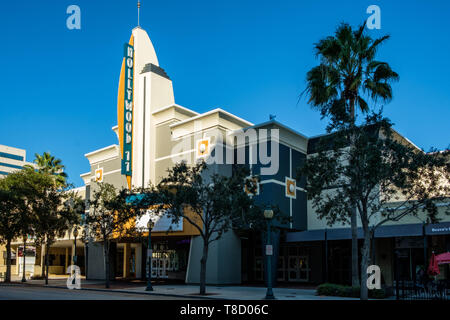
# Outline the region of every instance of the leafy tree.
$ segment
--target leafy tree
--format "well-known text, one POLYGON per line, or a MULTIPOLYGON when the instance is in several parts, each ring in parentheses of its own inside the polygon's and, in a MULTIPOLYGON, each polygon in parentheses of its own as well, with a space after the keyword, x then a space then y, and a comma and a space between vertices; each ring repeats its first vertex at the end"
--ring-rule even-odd
POLYGON ((11 282, 11 243, 18 235, 20 230, 20 226, 18 222, 18 200, 15 194, 11 192, 10 187, 11 179, 7 177, 0 179, 0 242, 6 245, 7 258, 6 259, 6 269, 5 282, 11 282))
POLYGON ((136 232, 135 224, 130 222, 140 213, 134 209, 133 203, 127 200, 131 194, 129 190, 123 189, 118 192, 112 184, 106 183, 98 183, 98 189, 93 192, 93 196, 89 202, 89 207, 90 211, 86 218, 86 222, 88 229, 88 236, 93 237, 103 242, 104 259, 105 287, 109 289, 110 281, 110 277, 109 273, 110 269, 109 255, 110 243, 113 238, 125 236, 136 232))
MULTIPOLYGON (((21 238, 23 242, 23 257, 25 262, 27 238, 34 236, 33 224, 35 220, 35 213, 33 208, 39 200, 39 191, 44 183, 45 176, 31 168, 26 167, 23 169, 10 174, 6 178, 9 192, 13 195, 15 206, 14 212, 15 216, 14 220, 17 224, 18 228, 17 237, 21 238)), ((25 271, 26 264, 24 262, 23 269, 22 282, 26 282, 25 271)))
POLYGON ((45 283, 48 284, 49 266, 49 251, 52 244, 56 241, 57 237, 63 237, 67 231, 71 230, 73 226, 79 225, 81 221, 81 214, 84 213, 84 201, 72 191, 62 191, 55 188, 54 179, 46 174, 47 179, 41 189, 39 195, 39 201, 33 206, 35 218, 33 225, 36 246, 45 247, 45 270, 43 265, 42 267, 45 275, 45 283))
POLYGON ((349 223, 351 208, 356 207, 361 220, 364 237, 361 265, 361 299, 368 299, 367 276, 367 269, 370 259, 371 238, 376 228, 388 221, 397 221, 408 215, 417 215, 423 211, 432 223, 437 220, 437 203, 450 199, 450 177, 449 150, 442 152, 425 153, 403 140, 393 131, 391 123, 378 114, 368 116, 363 126, 351 126, 323 138, 319 144, 317 154, 309 157, 299 173, 307 177, 307 194, 320 219, 326 219, 329 225, 339 222, 349 223), (354 137, 354 148, 349 148, 348 136, 354 137))
POLYGON ((214 174, 208 176, 206 163, 202 161, 192 166, 188 166, 185 162, 181 162, 168 170, 168 175, 155 187, 151 187, 145 191, 145 196, 141 199, 140 207, 152 207, 156 214, 166 213, 175 222, 182 218, 189 222, 192 226, 198 230, 203 241, 203 248, 200 272, 200 294, 204 295, 206 291, 206 268, 209 245, 213 242, 219 240, 223 235, 234 227, 239 227, 245 220, 247 224, 261 220, 262 210, 256 206, 244 190, 245 185, 252 192, 256 191, 256 186, 251 179, 246 179, 248 172, 244 169, 236 169, 232 176, 225 176, 214 174), (252 219, 257 215, 258 219, 252 219))
MULTIPOLYGON (((374 39, 365 33, 365 23, 355 30, 348 24, 342 23, 337 29, 334 35, 325 38, 316 43, 314 47, 316 56, 320 57, 320 64, 309 71, 306 76, 307 87, 304 92, 308 95, 308 103, 321 112, 322 117, 330 117, 331 121, 327 128, 328 132, 345 123, 350 125, 356 121, 356 108, 367 113, 370 109, 368 100, 388 102, 392 99, 392 89, 390 84, 399 79, 398 74, 392 70, 388 63, 376 60, 376 54, 380 45, 389 39, 389 35, 374 39)), ((358 265, 357 217, 355 208, 350 208, 351 212, 352 246, 352 286, 359 286, 358 265)), ((349 137, 351 147, 353 144, 352 137, 349 137)))

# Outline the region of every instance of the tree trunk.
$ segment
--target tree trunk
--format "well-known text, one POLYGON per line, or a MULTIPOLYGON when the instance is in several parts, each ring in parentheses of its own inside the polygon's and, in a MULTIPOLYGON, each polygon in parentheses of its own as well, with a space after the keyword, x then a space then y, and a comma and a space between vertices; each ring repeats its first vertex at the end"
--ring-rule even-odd
POLYGON ((352 236, 351 249, 352 271, 352 287, 358 287, 360 286, 359 275, 359 269, 358 252, 358 248, 357 225, 357 215, 356 208, 352 208, 351 217, 351 232, 352 236))
POLYGON ((363 300, 368 300, 368 292, 367 281, 368 277, 367 270, 369 264, 370 256, 371 234, 370 230, 369 230, 368 226, 364 226, 364 242, 362 250, 361 271, 361 276, 360 299, 363 300))
POLYGON ((45 284, 48 285, 49 271, 49 247, 50 247, 47 242, 45 245, 45 284))
POLYGON ((6 244, 7 258, 7 265, 5 278, 4 282, 8 283, 11 282, 11 239, 8 239, 6 244))
MULTIPOLYGON (((352 264, 352 287, 359 287, 360 285, 358 262, 358 248, 357 225, 357 211, 355 206, 351 211, 351 225, 352 243, 351 252, 352 258, 351 256, 352 264)), ((353 98, 350 102, 350 113, 351 121, 354 122, 355 120, 355 101, 353 98)), ((350 138, 350 148, 353 148, 355 144, 355 138, 353 134, 350 138)))
POLYGON ((22 280, 20 281, 25 282, 26 282, 26 238, 27 240, 26 236, 24 237, 23 238, 23 255, 22 253, 23 259, 23 268, 22 273, 23 271, 22 280))
POLYGON ((110 283, 109 264, 109 245, 108 240, 104 240, 103 244, 104 248, 104 263, 105 281, 105 288, 109 288, 110 287, 110 283))
POLYGON ((200 295, 205 295, 206 293, 206 266, 208 255, 208 241, 204 240, 203 247, 203 252, 201 260, 200 279, 200 295))

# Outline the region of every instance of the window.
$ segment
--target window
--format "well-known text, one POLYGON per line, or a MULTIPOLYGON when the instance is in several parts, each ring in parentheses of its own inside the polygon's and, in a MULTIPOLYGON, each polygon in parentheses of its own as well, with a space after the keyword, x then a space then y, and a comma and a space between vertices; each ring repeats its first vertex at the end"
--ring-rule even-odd
POLYGON ((12 154, 3 152, 0 152, 0 157, 7 158, 15 160, 23 161, 24 159, 24 157, 22 156, 12 154))

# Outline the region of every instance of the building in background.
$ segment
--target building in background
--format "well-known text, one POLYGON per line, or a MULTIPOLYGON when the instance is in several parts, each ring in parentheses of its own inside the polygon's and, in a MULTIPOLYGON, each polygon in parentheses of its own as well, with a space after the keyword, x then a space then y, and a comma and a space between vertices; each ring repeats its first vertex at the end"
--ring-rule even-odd
POLYGON ((32 163, 26 162, 26 150, 8 146, 4 145, 0 145, 0 178, 5 176, 12 172, 22 169, 25 164, 33 165, 32 163))

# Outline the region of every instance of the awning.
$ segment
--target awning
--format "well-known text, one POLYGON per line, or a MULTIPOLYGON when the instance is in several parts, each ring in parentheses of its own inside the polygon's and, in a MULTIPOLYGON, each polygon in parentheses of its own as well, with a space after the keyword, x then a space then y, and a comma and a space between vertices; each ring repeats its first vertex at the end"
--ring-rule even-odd
MULTIPOLYGON (((327 239, 330 240, 342 240, 351 239, 352 237, 350 228, 338 228, 334 229, 327 229, 327 239)), ((363 238, 363 233, 362 228, 358 228, 357 233, 358 238, 361 239, 363 238)))
POLYGON ((425 233, 428 235, 439 235, 450 234, 450 222, 440 222, 442 223, 434 224, 429 224, 425 226, 425 233))
MULTIPOLYGON (((326 233, 327 240, 346 240, 351 239, 351 228, 333 228, 331 229, 321 229, 287 233, 286 242, 322 241, 325 240, 325 231, 326 233)), ((414 236, 423 236, 423 224, 410 224, 388 225, 378 227, 375 231, 375 238, 413 237, 414 236)), ((450 234, 450 222, 444 222, 436 224, 429 224, 425 226, 425 231, 426 235, 439 235, 450 234)), ((363 233, 362 228, 358 228, 358 238, 363 239, 363 233)))
MULTIPOLYGON (((288 242, 319 241, 325 240, 325 231, 327 240, 347 240, 351 239, 351 228, 333 228, 331 229, 325 229, 311 230, 299 232, 293 232, 287 233, 286 240, 288 242)), ((409 236, 423 236, 423 229, 422 224, 406 224, 402 225, 379 226, 375 231, 375 237, 379 238, 404 237, 409 236)), ((357 232, 359 240, 363 238, 363 232, 362 228, 358 228, 357 232)))
POLYGON ((375 229, 375 238, 390 238, 395 237, 418 236, 423 236, 423 224, 400 224, 398 225, 391 225, 383 226, 383 225, 375 229))
POLYGON ((321 241, 325 240, 325 230, 308 230, 310 231, 295 232, 291 232, 287 233, 286 238, 286 242, 298 242, 317 241, 321 241))

